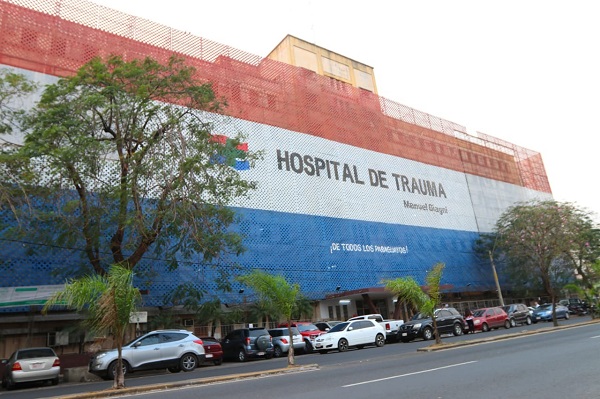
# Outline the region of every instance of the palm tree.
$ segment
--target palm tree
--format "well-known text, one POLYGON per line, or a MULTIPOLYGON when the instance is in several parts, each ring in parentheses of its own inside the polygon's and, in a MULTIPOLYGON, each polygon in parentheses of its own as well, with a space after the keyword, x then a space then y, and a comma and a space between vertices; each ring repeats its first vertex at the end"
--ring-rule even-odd
POLYGON ((58 305, 76 309, 87 313, 84 323, 89 329, 96 332, 109 331, 113 334, 118 353, 117 373, 116 373, 113 388, 118 389, 125 387, 122 363, 122 349, 124 342, 126 330, 130 323, 130 316, 142 299, 138 289, 133 286, 134 273, 130 270, 119 265, 112 265, 105 276, 95 275, 87 276, 77 279, 68 281, 63 290, 58 292, 49 299, 42 310, 43 314, 47 312, 49 308, 58 305))
MULTIPOLYGON (((267 308, 273 309, 277 309, 282 316, 285 317, 288 326, 291 326, 292 313, 294 310, 299 296, 300 288, 298 284, 294 284, 290 285, 284 277, 280 275, 274 276, 258 270, 255 270, 249 274, 238 277, 238 280, 255 291, 259 298, 259 303, 268 304, 267 308)), ((289 336, 290 346, 288 352, 288 366, 292 366, 295 364, 292 329, 289 327, 289 336)))
POLYGON ((442 274, 445 264, 441 263, 436 263, 425 277, 426 287, 425 291, 412 277, 399 278, 391 280, 383 280, 387 289, 398 296, 398 301, 404 301, 416 307, 420 312, 429 316, 432 320, 436 344, 441 344, 441 339, 437 329, 437 324, 435 316, 435 311, 438 307, 441 300, 440 285, 442 274))
POLYGON ((224 311, 220 299, 216 298, 212 300, 204 303, 199 306, 196 316, 200 321, 207 324, 209 328, 209 335, 213 337, 215 336, 215 332, 218 332, 219 338, 221 335, 221 326, 224 321, 228 321, 231 317, 231 312, 224 311))

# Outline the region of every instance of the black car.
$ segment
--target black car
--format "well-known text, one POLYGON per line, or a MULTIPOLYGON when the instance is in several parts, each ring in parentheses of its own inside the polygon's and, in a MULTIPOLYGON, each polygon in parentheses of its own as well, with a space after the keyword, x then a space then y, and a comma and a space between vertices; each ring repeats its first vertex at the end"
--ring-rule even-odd
MULTIPOLYGON (((422 313, 418 313, 409 321, 401 325, 399 334, 401 342, 409 342, 417 338, 421 338, 424 340, 431 340, 434 336, 433 321, 429 316, 422 313)), ((466 324, 462 315, 454 308, 447 307, 445 308, 437 309, 434 313, 439 334, 452 334, 456 336, 461 335, 466 328, 466 324)))
POLYGON ((569 298, 558 301, 560 305, 566 306, 569 310, 569 314, 583 315, 588 314, 589 310, 587 303, 582 300, 578 298, 569 298))
POLYGON ((531 325, 532 323, 531 315, 527 306, 521 303, 516 303, 518 304, 513 304, 502 306, 501 307, 507 314, 509 316, 510 326, 514 327, 518 324, 524 324, 531 325))
POLYGON ((272 358, 274 354, 274 347, 272 343, 272 338, 268 331, 264 328, 244 328, 231 331, 222 341, 221 344, 225 359, 234 359, 243 362, 250 358, 272 358))

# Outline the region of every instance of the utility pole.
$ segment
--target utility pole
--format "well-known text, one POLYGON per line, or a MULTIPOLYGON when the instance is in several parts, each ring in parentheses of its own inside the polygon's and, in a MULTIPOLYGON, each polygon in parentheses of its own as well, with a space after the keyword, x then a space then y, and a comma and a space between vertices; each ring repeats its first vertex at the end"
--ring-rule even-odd
POLYGON ((492 250, 488 251, 491 264, 493 272, 493 275, 495 282, 497 290, 500 303, 501 306, 505 306, 499 282, 498 276, 496 271, 495 264, 493 259, 492 250))

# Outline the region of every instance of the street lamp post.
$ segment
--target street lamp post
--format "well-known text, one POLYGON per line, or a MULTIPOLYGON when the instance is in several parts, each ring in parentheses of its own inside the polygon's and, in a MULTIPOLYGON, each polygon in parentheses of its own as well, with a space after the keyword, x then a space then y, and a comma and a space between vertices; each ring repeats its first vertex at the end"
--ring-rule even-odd
POLYGON ((497 290, 500 303, 501 306, 504 306, 504 302, 503 297, 501 291, 500 285, 493 258, 492 251, 488 251, 492 268, 493 272, 493 275, 495 282, 497 290))

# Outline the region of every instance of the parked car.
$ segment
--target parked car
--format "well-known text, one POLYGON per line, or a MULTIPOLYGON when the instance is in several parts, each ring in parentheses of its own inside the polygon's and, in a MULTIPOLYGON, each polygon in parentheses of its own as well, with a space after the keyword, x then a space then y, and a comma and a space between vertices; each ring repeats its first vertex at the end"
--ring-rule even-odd
POLYGON ((351 347, 361 348, 367 345, 374 345, 378 347, 384 346, 385 342, 385 329, 378 323, 372 320, 360 320, 344 322, 338 324, 325 333, 316 338, 315 347, 321 354, 325 354, 331 350, 336 349, 341 352, 347 351, 351 347))
POLYGON ((214 365, 221 365, 223 361, 223 352, 222 347, 220 343, 216 338, 210 337, 201 337, 201 338, 205 352, 205 359, 208 361, 212 361, 214 365))
POLYGON ((52 348, 44 347, 38 347, 36 348, 24 348, 16 351, 7 359, 2 359, 1 363, 4 365, 4 372, 1 379, 1 386, 9 390, 15 388, 17 384, 26 382, 45 381, 49 381, 54 385, 59 384, 60 360, 52 348))
POLYGON ((518 324, 524 324, 531 325, 532 321, 530 312, 527 306, 521 303, 516 303, 518 304, 513 304, 502 306, 502 308, 508 315, 511 327, 514 327, 518 324))
MULTIPOLYGON (((303 337, 306 345, 304 350, 307 354, 313 352, 314 348, 315 338, 324 333, 316 325, 311 322, 305 321, 296 321, 291 323, 291 327, 297 327, 300 333, 303 337)), ((280 327, 288 327, 287 323, 282 323, 277 326, 280 327)))
POLYGON ((569 313, 579 315, 584 315, 589 312, 589 308, 586 302, 578 298, 570 298, 564 299, 559 301, 559 304, 568 307, 569 313))
MULTIPOLYGON (((543 304, 536 308, 533 313, 532 320, 535 324, 539 321, 553 321, 552 309, 553 305, 551 304, 543 304)), ((566 320, 570 319, 569 311, 567 307, 559 304, 556 307, 556 315, 557 319, 563 318, 566 320)))
MULTIPOLYGON (((125 374, 140 370, 161 369, 167 368, 171 372, 183 371, 188 372, 192 371, 205 361, 205 351, 202 340, 187 330, 155 330, 135 339, 123 346, 122 350, 123 370, 125 374)), ((118 352, 116 348, 111 350, 98 352, 91 359, 89 365, 89 372, 106 379, 114 379, 117 369, 118 352)))
MULTIPOLYGON (((431 340, 434 336, 433 321, 429 316, 423 313, 417 313, 406 323, 400 325, 400 340, 403 342, 409 342, 417 338, 421 338, 424 340, 431 340)), ((434 313, 439 334, 452 334, 456 336, 461 335, 466 328, 466 324, 462 315, 455 308, 449 307, 436 309, 434 313)))
MULTIPOLYGON (((281 327, 268 330, 268 331, 272 338, 272 342, 274 347, 274 357, 279 357, 283 354, 288 353, 290 345, 290 337, 289 339, 290 328, 286 327, 281 327)), ((300 353, 304 351, 306 343, 305 344, 304 339, 296 327, 291 327, 293 339, 293 347, 295 353, 300 353)))
POLYGON ((260 327, 258 328, 244 328, 231 331, 221 342, 225 359, 235 359, 240 362, 243 362, 250 358, 270 358, 274 356, 274 349, 271 336, 265 328, 260 327))
POLYGON ((320 321, 314 323, 317 328, 322 331, 325 332, 329 330, 334 326, 340 323, 342 323, 342 321, 320 321))
POLYGON ((365 314, 367 315, 356 316, 349 319, 348 321, 358 320, 365 319, 372 320, 378 323, 383 327, 386 332, 386 339, 392 342, 398 342, 399 338, 400 326, 404 324, 404 320, 398 320, 384 319, 381 314, 365 314))
POLYGON ((478 331, 486 332, 492 329, 503 327, 507 329, 511 327, 511 325, 508 314, 500 307, 491 307, 487 308, 481 308, 473 311, 474 323, 475 330, 478 331))

